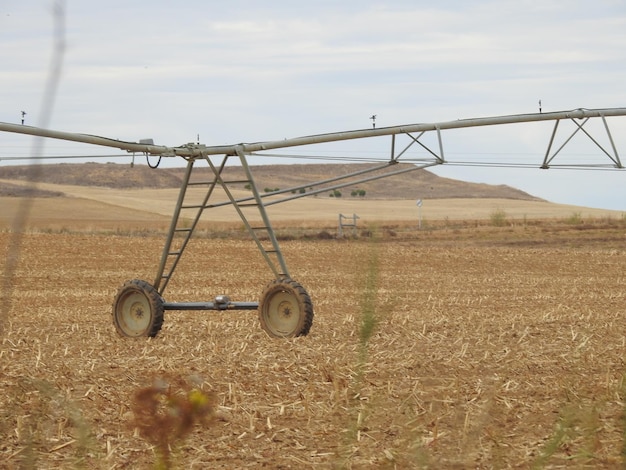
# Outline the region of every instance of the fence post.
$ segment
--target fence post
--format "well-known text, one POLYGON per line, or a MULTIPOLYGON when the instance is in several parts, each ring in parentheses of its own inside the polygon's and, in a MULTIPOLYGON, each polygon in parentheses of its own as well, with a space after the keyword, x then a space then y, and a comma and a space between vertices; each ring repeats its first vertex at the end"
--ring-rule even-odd
POLYGON ((338 217, 338 237, 343 237, 343 231, 344 227, 352 227, 353 236, 356 236, 357 224, 357 219, 359 219, 358 215, 353 213, 352 216, 345 216, 340 213, 338 217), (352 223, 348 223, 344 222, 344 219, 352 219, 352 223))

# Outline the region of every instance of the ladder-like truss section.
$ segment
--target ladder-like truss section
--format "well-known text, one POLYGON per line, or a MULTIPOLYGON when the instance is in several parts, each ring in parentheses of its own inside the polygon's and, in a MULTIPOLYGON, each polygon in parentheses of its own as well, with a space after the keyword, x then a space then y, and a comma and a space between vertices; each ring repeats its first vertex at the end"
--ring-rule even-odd
POLYGON ((222 176, 223 170, 230 156, 224 156, 218 166, 207 156, 203 159, 189 158, 175 209, 154 284, 155 288, 162 294, 170 280, 189 241, 204 211, 225 204, 232 204, 271 270, 277 279, 290 277, 264 205, 249 168, 245 155, 241 153, 237 155, 248 179, 240 180, 224 180, 222 176), (234 184, 243 185, 250 188, 253 194, 252 198, 236 199, 229 187, 234 184), (193 169, 200 170, 195 163, 205 160, 209 167, 202 174, 209 173, 208 179, 192 180, 193 169), (229 202, 215 203, 210 202, 216 188, 222 189, 229 202), (190 195, 190 188, 203 188, 202 198, 198 201, 198 194, 190 195), (191 217, 183 217, 187 213, 192 213, 191 217))

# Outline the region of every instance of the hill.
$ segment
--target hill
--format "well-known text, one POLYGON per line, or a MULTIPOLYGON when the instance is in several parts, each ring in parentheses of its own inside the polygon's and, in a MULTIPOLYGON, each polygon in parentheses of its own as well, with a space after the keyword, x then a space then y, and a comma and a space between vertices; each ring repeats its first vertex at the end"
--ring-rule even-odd
MULTIPOLYGON (((29 166, 0 166, 0 179, 18 181, 32 180, 43 183, 119 189, 155 189, 178 188, 183 180, 184 168, 162 168, 152 169, 148 166, 107 163, 85 163, 81 164, 60 164, 29 166)), ((364 183, 355 184, 342 189, 342 193, 348 195, 356 189, 364 191, 366 199, 414 199, 485 198, 530 200, 539 201, 536 197, 517 189, 504 185, 493 185, 470 183, 438 176, 427 170, 417 170, 364 183)), ((262 165, 252 166, 252 173, 260 190, 278 188, 283 189, 308 185, 317 181, 335 178, 341 175, 358 173, 373 166, 369 164, 292 164, 288 165, 262 165)), ((245 177, 242 167, 229 166, 224 169, 223 179, 243 181, 245 177)), ((24 196, 24 192, 12 184, 6 183, 0 186, 0 196, 24 196)), ((195 168, 191 180, 210 179, 210 170, 205 168, 195 168)), ((411 168, 411 164, 396 164, 374 174, 381 174, 411 168)), ((30 196, 50 197, 63 194, 48 191, 40 193, 31 191, 30 196)), ((244 183, 239 183, 240 189, 244 188, 244 183)))

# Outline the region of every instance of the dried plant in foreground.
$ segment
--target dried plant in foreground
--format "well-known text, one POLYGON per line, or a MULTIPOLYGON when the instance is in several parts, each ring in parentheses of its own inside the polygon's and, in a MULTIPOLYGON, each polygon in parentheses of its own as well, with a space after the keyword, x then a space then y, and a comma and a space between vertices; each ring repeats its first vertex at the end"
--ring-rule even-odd
POLYGON ((214 415, 216 404, 215 394, 202 392, 199 388, 191 386, 184 380, 180 378, 167 378, 159 377, 154 380, 151 386, 139 389, 135 392, 132 407, 134 418, 131 424, 138 431, 141 436, 155 446, 157 454, 157 459, 156 469, 171 469, 171 453, 173 448, 187 436, 195 424, 208 424, 214 415))

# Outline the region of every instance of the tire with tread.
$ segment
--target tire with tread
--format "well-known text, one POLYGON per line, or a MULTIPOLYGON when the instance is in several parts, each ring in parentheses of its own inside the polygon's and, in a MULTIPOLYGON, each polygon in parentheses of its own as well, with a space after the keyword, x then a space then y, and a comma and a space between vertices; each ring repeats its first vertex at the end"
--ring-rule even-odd
POLYGON ((113 306, 112 313, 115 327, 120 336, 127 337, 155 337, 161 329, 164 319, 164 301, 155 288, 147 282, 142 280, 131 280, 124 283, 117 293, 113 306))
POLYGON ((297 282, 289 278, 282 278, 271 281, 262 293, 258 311, 261 326, 270 336, 282 338, 304 336, 308 334, 312 324, 314 315, 312 302, 306 290, 297 282))

